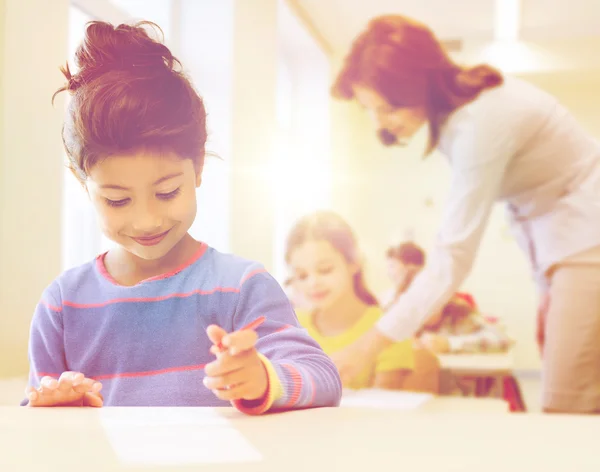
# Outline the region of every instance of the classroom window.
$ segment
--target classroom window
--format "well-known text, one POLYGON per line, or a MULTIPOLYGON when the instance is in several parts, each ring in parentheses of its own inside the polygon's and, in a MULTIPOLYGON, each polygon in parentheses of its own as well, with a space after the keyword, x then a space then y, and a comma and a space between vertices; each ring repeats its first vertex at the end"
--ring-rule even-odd
POLYGON ((274 275, 280 283, 285 280, 287 272, 284 259, 285 243, 287 234, 297 219, 309 212, 330 207, 332 187, 330 137, 329 91, 330 85, 330 64, 328 56, 291 11, 285 1, 279 1, 279 54, 277 106, 278 135, 276 156, 273 174, 273 189, 277 205, 275 222, 274 275))

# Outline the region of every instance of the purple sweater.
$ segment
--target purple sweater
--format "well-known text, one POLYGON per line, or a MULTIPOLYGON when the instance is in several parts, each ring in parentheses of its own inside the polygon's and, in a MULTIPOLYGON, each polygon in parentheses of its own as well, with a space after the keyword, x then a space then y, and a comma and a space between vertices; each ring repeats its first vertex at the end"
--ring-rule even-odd
POLYGON ((149 279, 130 287, 118 285, 105 270, 102 256, 91 262, 65 272, 46 289, 33 317, 30 338, 30 385, 37 387, 43 375, 57 377, 64 371, 76 371, 102 382, 105 406, 225 406, 229 404, 216 398, 203 384, 204 366, 214 360, 205 328, 214 323, 231 333, 264 314, 267 319, 258 329, 257 350, 269 360, 281 388, 270 409, 289 409, 338 405, 341 397, 341 382, 335 366, 318 345, 300 326, 288 299, 279 285, 260 265, 203 245, 189 262, 171 273, 149 279))

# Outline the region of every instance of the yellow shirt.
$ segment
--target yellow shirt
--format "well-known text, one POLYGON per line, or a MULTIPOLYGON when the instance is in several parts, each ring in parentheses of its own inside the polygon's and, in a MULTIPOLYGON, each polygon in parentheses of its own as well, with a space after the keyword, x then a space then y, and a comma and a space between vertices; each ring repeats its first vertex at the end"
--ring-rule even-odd
MULTIPOLYGON (((367 309, 362 317, 349 330, 334 336, 323 336, 313 323, 312 312, 296 311, 299 322, 308 332, 313 339, 319 344, 326 354, 330 355, 339 351, 353 343, 375 325, 383 313, 379 307, 373 306, 367 309)), ((378 357, 375 365, 361 373, 358 377, 354 379, 349 387, 354 389, 367 388, 371 386, 374 373, 379 372, 386 372, 398 370, 412 370, 414 366, 414 357, 411 339, 393 344, 381 353, 378 357)))

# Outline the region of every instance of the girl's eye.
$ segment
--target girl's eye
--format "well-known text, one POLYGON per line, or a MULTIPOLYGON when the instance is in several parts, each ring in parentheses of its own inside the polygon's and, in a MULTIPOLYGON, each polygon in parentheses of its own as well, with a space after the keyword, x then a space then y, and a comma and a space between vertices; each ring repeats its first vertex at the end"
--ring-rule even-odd
POLYGON ((119 200, 111 200, 107 198, 105 198, 106 203, 110 206, 113 207, 121 207, 127 204, 128 203, 130 199, 128 198, 123 199, 119 200))
POLYGON ((323 274, 327 274, 331 272, 334 269, 331 267, 322 267, 324 268, 319 268, 319 273, 323 274))
POLYGON ((158 193, 157 196, 160 199, 165 200, 169 200, 175 198, 180 192, 180 188, 179 188, 167 193, 158 193))

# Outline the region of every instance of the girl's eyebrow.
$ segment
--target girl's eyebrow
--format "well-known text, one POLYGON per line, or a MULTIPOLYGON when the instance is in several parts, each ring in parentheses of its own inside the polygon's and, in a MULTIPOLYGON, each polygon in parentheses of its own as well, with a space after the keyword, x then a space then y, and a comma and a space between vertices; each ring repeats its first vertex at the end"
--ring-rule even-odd
MULTIPOLYGON (((160 178, 152 184, 155 186, 163 182, 179 176, 183 175, 183 172, 177 172, 179 173, 174 173, 166 175, 160 178)), ((130 188, 117 185, 109 184, 104 184, 106 185, 101 185, 100 188, 105 189, 128 190, 130 190, 130 188)))

